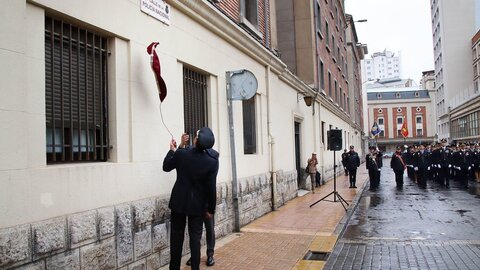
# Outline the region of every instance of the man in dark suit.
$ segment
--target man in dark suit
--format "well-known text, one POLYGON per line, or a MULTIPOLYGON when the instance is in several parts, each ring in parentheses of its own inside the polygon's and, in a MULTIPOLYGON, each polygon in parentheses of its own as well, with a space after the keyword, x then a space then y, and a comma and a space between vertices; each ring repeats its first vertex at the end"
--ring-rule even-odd
POLYGON ((401 152, 401 148, 402 147, 398 146, 396 147, 396 151, 392 156, 390 166, 393 170, 395 174, 396 178, 396 185, 399 190, 403 187, 403 180, 404 170, 406 169, 406 165, 402 157, 401 152))
POLYGON ((427 171, 430 167, 431 162, 430 161, 430 157, 428 153, 426 152, 424 144, 419 146, 419 151, 414 154, 414 169, 416 173, 418 183, 421 188, 426 188, 427 172, 427 171))
POLYGON ((360 165, 360 160, 358 154, 354 151, 354 147, 355 146, 351 145, 350 150, 347 154, 346 161, 346 166, 349 172, 349 176, 350 188, 357 188, 356 185, 356 177, 357 169, 360 165))
POLYGON ((195 139, 195 148, 177 149, 176 142, 172 139, 170 145, 170 149, 165 158, 163 164, 163 170, 167 172, 177 169, 177 178, 172 191, 169 204, 171 211, 170 259, 170 269, 180 269, 186 222, 188 216, 188 227, 190 239, 191 261, 191 269, 199 269, 200 257, 200 243, 202 232, 203 219, 212 219, 215 212, 216 202, 216 179, 219 167, 218 156, 218 152, 212 149, 215 140, 212 131, 208 128, 204 127, 199 130, 195 139))

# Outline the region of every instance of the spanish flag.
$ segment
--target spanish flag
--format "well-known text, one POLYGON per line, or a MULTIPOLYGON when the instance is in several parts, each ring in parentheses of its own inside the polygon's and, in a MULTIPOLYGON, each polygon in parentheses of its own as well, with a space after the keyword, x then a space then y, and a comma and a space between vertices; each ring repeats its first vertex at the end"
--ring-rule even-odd
POLYGON ((405 120, 405 117, 403 123, 401 130, 401 133, 404 138, 406 138, 407 137, 409 133, 408 132, 407 124, 405 120))

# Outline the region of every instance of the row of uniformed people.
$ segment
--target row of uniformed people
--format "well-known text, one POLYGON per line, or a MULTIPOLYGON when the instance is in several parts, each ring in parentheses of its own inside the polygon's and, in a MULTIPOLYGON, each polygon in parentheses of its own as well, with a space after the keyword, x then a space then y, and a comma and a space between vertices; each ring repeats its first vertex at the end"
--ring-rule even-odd
POLYGON ((468 188, 468 183, 469 179, 475 179, 480 182, 480 148, 479 144, 473 144, 447 145, 446 141, 442 141, 441 143, 433 145, 428 145, 410 146, 406 152, 402 155, 407 167, 407 173, 409 177, 416 180, 421 188, 425 188, 427 179, 434 180, 448 188, 450 185, 450 179, 455 179, 459 180, 463 187, 468 188))

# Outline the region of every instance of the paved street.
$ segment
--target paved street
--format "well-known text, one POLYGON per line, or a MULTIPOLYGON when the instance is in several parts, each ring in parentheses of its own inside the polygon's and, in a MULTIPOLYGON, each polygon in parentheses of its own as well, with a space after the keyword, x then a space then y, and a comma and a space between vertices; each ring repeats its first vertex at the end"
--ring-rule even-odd
POLYGON ((428 182, 426 190, 418 188, 416 184, 405 176, 405 184, 403 190, 396 190, 393 171, 389 167, 390 160, 386 159, 383 167, 380 189, 375 192, 368 191, 368 186, 363 193, 356 210, 351 218, 343 236, 338 242, 327 262, 324 269, 480 269, 480 187, 471 181, 469 191, 461 189, 457 182, 453 182, 451 189, 446 189, 435 183, 428 182))

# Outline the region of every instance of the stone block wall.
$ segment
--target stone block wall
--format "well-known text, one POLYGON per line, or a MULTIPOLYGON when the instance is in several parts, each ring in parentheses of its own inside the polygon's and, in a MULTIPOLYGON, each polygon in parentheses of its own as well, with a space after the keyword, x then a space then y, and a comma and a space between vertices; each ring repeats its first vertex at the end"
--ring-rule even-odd
MULTIPOLYGON (((157 269, 169 263, 170 212, 168 205, 169 195, 165 195, 82 212, 29 224, 20 225, 15 227, 0 229, 0 269, 25 269, 34 270, 57 269, 157 269)), ((272 184, 269 174, 262 174, 239 180, 239 199, 240 223, 242 227, 272 210, 272 184)), ((219 183, 217 187, 217 205, 215 219, 215 228, 216 238, 221 238, 233 232, 233 204, 231 183, 219 183)), ((297 196, 297 188, 296 171, 286 173, 280 171, 277 175, 277 207, 297 196)), ((184 254, 189 253, 188 241, 184 241, 184 254)), ((202 238, 202 244, 206 244, 205 233, 202 238)))

